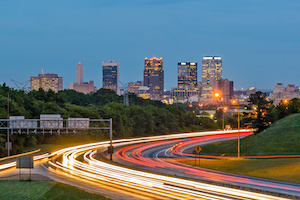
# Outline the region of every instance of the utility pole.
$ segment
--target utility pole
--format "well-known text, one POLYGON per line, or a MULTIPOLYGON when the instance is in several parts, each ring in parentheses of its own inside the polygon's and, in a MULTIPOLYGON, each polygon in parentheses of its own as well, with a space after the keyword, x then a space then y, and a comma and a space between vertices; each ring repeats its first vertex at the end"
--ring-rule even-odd
MULTIPOLYGON (((10 145, 9 136, 9 128, 7 124, 7 156, 10 156, 10 146, 9 143, 10 145)), ((8 99, 7 114, 7 118, 9 121, 9 92, 8 94, 8 99)))
POLYGON ((110 160, 112 160, 113 147, 112 144, 112 118, 110 118, 110 160))

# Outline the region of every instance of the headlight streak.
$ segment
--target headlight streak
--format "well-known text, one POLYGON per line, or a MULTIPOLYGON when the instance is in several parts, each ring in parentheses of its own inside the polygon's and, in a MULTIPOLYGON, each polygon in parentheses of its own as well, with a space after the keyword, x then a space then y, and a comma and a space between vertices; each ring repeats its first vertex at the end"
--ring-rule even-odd
MULTIPOLYGON (((93 181, 102 181, 113 184, 117 186, 124 187, 157 195, 164 198, 173 199, 193 199, 197 198, 214 199, 279 199, 285 199, 283 198, 277 197, 225 187, 212 185, 183 179, 154 174, 131 169, 110 164, 97 160, 92 157, 95 153, 94 149, 105 148, 109 145, 109 141, 100 142, 76 146, 63 149, 49 154, 45 157, 62 156, 62 162, 47 162, 53 167, 82 178, 93 181), (79 155, 83 155, 84 160, 90 164, 87 164, 76 160, 79 155)), ((193 137, 224 133, 228 133, 228 131, 213 131, 209 132, 205 132, 189 133, 158 136, 139 138, 114 140, 114 146, 128 145, 137 143, 161 140, 168 140, 189 137, 193 137)), ((0 170, 2 166, 0 165, 0 170)))
POLYGON ((224 194, 235 195, 239 197, 243 197, 253 199, 262 199, 260 200, 267 199, 286 199, 284 198, 276 197, 268 195, 251 192, 229 188, 202 183, 194 181, 185 180, 185 179, 176 178, 160 175, 144 172, 139 171, 113 165, 105 163, 95 159, 90 156, 89 159, 90 159, 89 163, 102 168, 107 168, 113 170, 115 170, 128 173, 132 175, 137 175, 154 179, 160 180, 167 183, 171 183, 175 184, 184 185, 187 187, 192 187, 204 190, 215 192, 220 192, 224 194))
MULTIPOLYGON (((210 199, 230 199, 234 198, 243 199, 279 199, 281 198, 267 195, 218 186, 207 184, 171 177, 154 174, 126 168, 102 162, 93 158, 96 151, 89 151, 92 149, 107 147, 107 142, 106 144, 102 142, 102 143, 83 145, 79 148, 75 147, 71 150, 69 147, 68 152, 64 151, 61 152, 66 152, 63 157, 65 161, 63 166, 71 171, 75 169, 78 174, 78 170, 86 172, 83 175, 89 177, 101 176, 106 178, 106 181, 111 181, 117 184, 126 185, 131 188, 133 187, 137 189, 146 191, 164 196, 169 195, 171 196, 167 196, 173 199, 177 196, 177 199, 201 198, 210 199), (81 155, 82 153, 84 160, 90 164, 87 164, 76 160, 77 156, 81 155), (87 173, 91 173, 88 176, 87 173), (72 164, 73 167, 69 166, 72 164)), ((135 138, 134 141, 127 140, 126 144, 141 142, 135 138)), ((157 136, 152 139, 157 140, 162 138, 166 139, 170 137, 159 137, 157 136)), ((150 139, 142 139, 143 142, 148 141, 153 141, 150 139)), ((114 144, 114 146, 121 145, 126 145, 123 141, 122 144, 114 144)), ((179 137, 171 136, 170 138, 175 139, 179 137)))

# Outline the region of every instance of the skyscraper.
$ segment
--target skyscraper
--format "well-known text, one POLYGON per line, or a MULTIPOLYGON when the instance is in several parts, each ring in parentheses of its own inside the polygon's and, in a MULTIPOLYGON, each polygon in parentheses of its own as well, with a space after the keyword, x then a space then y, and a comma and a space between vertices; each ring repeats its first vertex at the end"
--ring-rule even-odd
POLYGON ((36 77, 30 77, 30 82, 31 90, 39 90, 40 87, 46 91, 47 91, 50 89, 56 92, 57 92, 63 89, 63 79, 62 77, 58 77, 58 74, 52 74, 46 73, 48 74, 41 73, 43 74, 38 74, 38 76, 36 77))
POLYGON ((197 85, 197 62, 178 62, 178 88, 180 88, 186 86, 191 86, 196 87, 197 85))
POLYGON ((95 92, 94 81, 84 82, 83 79, 83 66, 81 62, 78 62, 76 66, 76 81, 75 83, 73 82, 70 83, 70 89, 72 89, 78 92, 85 93, 83 94, 88 94, 92 92, 95 92))
POLYGON ((79 83, 83 83, 83 66, 81 62, 79 62, 78 64, 77 62, 76 69, 76 82, 79 83))
POLYGON ((204 56, 202 60, 202 97, 207 98, 211 97, 212 96, 213 88, 213 83, 214 81, 222 79, 222 60, 220 56, 204 56))
POLYGON ((103 88, 114 90, 119 96, 120 94, 120 63, 118 62, 110 61, 108 62, 102 62, 103 70, 103 88))
POLYGON ((144 86, 148 86, 149 87, 150 97, 152 99, 156 99, 158 100, 163 98, 164 92, 164 75, 163 64, 163 60, 162 58, 158 58, 154 56, 150 59, 146 58, 145 59, 144 79, 144 86))

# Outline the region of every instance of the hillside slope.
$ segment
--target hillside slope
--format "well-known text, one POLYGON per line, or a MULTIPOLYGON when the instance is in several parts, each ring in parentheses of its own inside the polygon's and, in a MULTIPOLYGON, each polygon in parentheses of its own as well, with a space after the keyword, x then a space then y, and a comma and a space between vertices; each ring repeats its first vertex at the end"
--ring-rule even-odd
MULTIPOLYGON (((296 154, 300 154, 300 114, 296 113, 288 116, 278 121, 273 124, 267 129, 260 133, 256 135, 252 135, 245 138, 241 139, 241 155, 275 155, 296 154)), ((221 155, 223 154, 233 156, 235 156, 237 151, 237 140, 230 140, 232 141, 219 142, 203 146, 203 154, 221 155)))

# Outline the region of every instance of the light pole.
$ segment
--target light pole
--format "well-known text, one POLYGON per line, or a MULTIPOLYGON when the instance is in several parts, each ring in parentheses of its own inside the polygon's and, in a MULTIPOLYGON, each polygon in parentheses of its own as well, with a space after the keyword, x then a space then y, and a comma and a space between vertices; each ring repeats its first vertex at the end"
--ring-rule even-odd
MULTIPOLYGON (((10 148, 9 133, 9 127, 7 130, 7 156, 10 156, 10 148)), ((9 121, 9 92, 8 94, 8 99, 7 114, 7 118, 9 121)))
POLYGON ((223 130, 222 128, 223 131, 225 127, 223 126, 225 125, 224 122, 224 113, 227 109, 228 108, 223 106, 222 111, 223 109, 223 115, 222 126, 223 130))
POLYGON ((239 101, 237 100, 233 100, 232 103, 235 104, 237 103, 238 107, 237 106, 238 112, 238 158, 240 158, 240 124, 239 109, 239 101))
POLYGON ((215 92, 214 95, 219 101, 220 98, 222 101, 222 108, 221 106, 222 110, 222 130, 224 130, 224 125, 225 127, 224 120, 224 114, 225 110, 227 110, 226 106, 225 108, 224 106, 224 102, 223 98, 221 98, 221 96, 219 92, 215 92))

